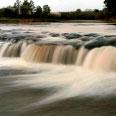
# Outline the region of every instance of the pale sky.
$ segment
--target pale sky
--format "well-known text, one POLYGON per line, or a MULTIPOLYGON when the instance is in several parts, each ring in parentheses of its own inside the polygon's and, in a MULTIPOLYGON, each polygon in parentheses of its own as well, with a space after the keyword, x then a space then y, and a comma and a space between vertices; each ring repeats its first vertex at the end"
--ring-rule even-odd
MULTIPOLYGON (((59 11, 72 11, 77 9, 80 8, 83 10, 88 9, 97 9, 95 8, 100 9, 102 9, 104 6, 103 1, 105 0, 33 0, 35 4, 35 5, 39 5, 42 6, 47 4, 51 7, 52 11, 56 12, 59 11)), ((10 5, 13 5, 16 0, 0 0, 0 8, 3 7, 10 5)), ((24 0, 20 0, 22 1, 24 0)))

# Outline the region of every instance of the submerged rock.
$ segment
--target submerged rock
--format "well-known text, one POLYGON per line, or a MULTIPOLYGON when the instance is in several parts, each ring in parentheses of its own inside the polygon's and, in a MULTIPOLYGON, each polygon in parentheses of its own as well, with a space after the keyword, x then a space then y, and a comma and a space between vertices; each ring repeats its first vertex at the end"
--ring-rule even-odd
POLYGON ((76 48, 79 48, 84 45, 84 41, 83 41, 76 39, 72 39, 68 41, 68 44, 71 45, 76 48))
POLYGON ((21 34, 3 34, 0 36, 0 40, 5 41, 10 41, 14 39, 15 40, 19 41, 23 39, 29 35, 21 34))
POLYGON ((101 35, 95 33, 91 33, 89 34, 84 34, 84 36, 91 37, 89 36, 93 37, 97 37, 101 35))
POLYGON ((110 45, 112 46, 116 46, 116 35, 110 35, 102 36, 94 33, 86 34, 81 34, 81 35, 77 33, 61 33, 63 34, 57 33, 47 33, 46 31, 46 34, 38 33, 29 33, 19 32, 13 31, 15 32, 4 32, 0 33, 0 41, 8 41, 12 43, 15 43, 21 41, 25 41, 31 43, 45 44, 66 45, 71 45, 77 48, 82 47, 80 46, 85 46, 85 48, 90 49, 92 49, 96 47, 106 46, 110 45), (54 37, 58 37, 56 38, 55 39, 50 37, 50 36, 54 37))
POLYGON ((86 43, 85 44, 85 48, 90 49, 94 49, 92 48, 99 47, 105 45, 106 45, 107 41, 108 40, 104 37, 98 37, 98 38, 91 40, 86 43))
POLYGON ((116 46, 116 38, 111 38, 107 40, 108 45, 116 46))
POLYGON ((76 39, 80 37, 81 37, 81 35, 77 33, 63 33, 62 36, 63 36, 67 39, 76 39))
POLYGON ((12 32, 10 33, 4 33, 0 35, 0 40, 3 41, 9 41, 13 42, 11 41, 19 42, 17 41, 28 40, 26 41, 30 40, 37 41, 41 39, 42 38, 46 37, 46 36, 38 34, 36 34, 30 33, 32 34, 26 33, 12 32))
POLYGON ((36 35, 38 36, 34 36, 39 39, 40 38, 45 38, 47 36, 41 35, 36 35))
POLYGON ((78 39, 82 41, 87 42, 91 40, 95 39, 95 37, 89 37, 83 36, 79 38, 78 39))
POLYGON ((52 37, 59 37, 61 35, 58 33, 50 33, 49 35, 52 37))
POLYGON ((40 33, 44 34, 49 34, 49 32, 47 31, 45 31, 40 33))
POLYGON ((85 43, 85 48, 90 49, 92 49, 96 47, 106 46, 110 46, 108 45, 112 46, 116 46, 116 38, 109 38, 101 36, 102 37, 99 37, 95 39, 89 41, 85 43))

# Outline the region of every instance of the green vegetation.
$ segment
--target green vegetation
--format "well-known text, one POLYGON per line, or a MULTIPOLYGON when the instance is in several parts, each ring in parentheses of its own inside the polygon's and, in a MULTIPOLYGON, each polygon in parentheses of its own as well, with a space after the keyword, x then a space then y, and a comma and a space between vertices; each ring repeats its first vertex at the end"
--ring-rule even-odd
POLYGON ((38 5, 39 6, 35 6, 34 2, 31 0, 24 0, 22 3, 20 0, 16 0, 16 1, 13 6, 10 6, 3 8, 0 9, 0 21, 4 21, 8 19, 11 19, 13 21, 14 18, 14 21, 24 19, 32 20, 47 21, 45 20, 49 21, 66 20, 86 20, 107 19, 111 18, 115 19, 116 15, 116 0, 105 0, 104 3, 106 7, 102 10, 100 10, 96 9, 92 10, 87 9, 89 10, 82 11, 81 9, 77 9, 76 11, 65 12, 53 13, 51 12, 51 8, 47 5, 45 5, 42 7, 38 5))
POLYGON ((90 20, 99 19, 104 19, 105 17, 105 15, 102 10, 94 9, 96 10, 91 10, 81 11, 81 9, 77 9, 76 11, 70 12, 61 12, 61 18, 64 19, 85 19, 89 20, 92 19, 90 20))
POLYGON ((24 0, 22 4, 21 1, 17 0, 16 1, 13 6, 9 6, 5 8, 1 8, 0 11, 0 17, 4 17, 15 18, 39 18, 43 17, 48 18, 50 15, 50 11, 51 11, 49 6, 48 5, 44 5, 42 9, 41 6, 39 6, 35 7, 34 2, 32 0, 28 1, 29 0, 24 0))
POLYGON ((105 0, 104 2, 106 6, 106 9, 107 15, 112 16, 116 16, 116 0, 105 0))

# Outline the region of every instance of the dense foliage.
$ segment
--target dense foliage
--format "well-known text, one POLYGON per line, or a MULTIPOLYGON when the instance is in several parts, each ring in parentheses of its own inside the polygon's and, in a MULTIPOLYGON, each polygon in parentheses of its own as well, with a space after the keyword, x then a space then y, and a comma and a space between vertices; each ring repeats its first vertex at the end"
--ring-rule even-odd
POLYGON ((40 6, 39 5, 35 7, 34 2, 32 0, 28 1, 29 0, 24 0, 22 4, 21 1, 17 0, 16 1, 13 6, 9 6, 5 8, 1 8, 0 11, 0 16, 3 17, 9 17, 13 18, 11 17, 16 18, 18 17, 23 18, 32 18, 34 17, 39 18, 43 16, 44 17, 49 17, 51 10, 49 6, 48 5, 44 5, 43 8, 40 6))
POLYGON ((80 9, 75 10, 77 11, 63 12, 55 13, 51 13, 51 8, 47 5, 45 5, 42 7, 38 5, 39 6, 35 6, 34 2, 31 0, 24 0, 22 3, 20 0, 16 0, 16 1, 13 6, 9 6, 5 8, 1 8, 0 11, 0 17, 18 18, 24 18, 28 19, 31 18, 35 19, 33 18, 40 19, 64 19, 68 20, 67 19, 71 20, 78 19, 86 19, 90 20, 97 19, 104 19, 108 16, 112 16, 116 15, 116 0, 105 0, 104 2, 106 6, 103 10, 93 9, 95 10, 88 10, 90 9, 83 11, 80 9))
POLYGON ((71 12, 61 12, 61 18, 66 19, 93 19, 91 20, 98 19, 104 19, 105 17, 104 13, 102 13, 104 12, 97 9, 93 10, 88 10, 82 11, 79 9, 75 10, 77 11, 71 12))
POLYGON ((116 0, 105 0, 104 2, 106 6, 106 8, 108 15, 115 16, 116 16, 116 0))

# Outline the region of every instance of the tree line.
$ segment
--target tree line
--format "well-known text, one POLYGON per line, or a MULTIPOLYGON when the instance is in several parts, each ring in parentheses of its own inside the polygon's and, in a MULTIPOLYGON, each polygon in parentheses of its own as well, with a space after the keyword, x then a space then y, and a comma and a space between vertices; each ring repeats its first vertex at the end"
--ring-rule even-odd
POLYGON ((35 5, 33 1, 31 0, 30 1, 26 0, 24 0, 21 4, 21 1, 20 0, 16 0, 16 1, 13 6, 9 6, 5 8, 1 8, 0 11, 0 16, 3 17, 7 17, 22 18, 31 18, 33 17, 38 18, 45 17, 49 17, 51 10, 49 6, 48 5, 44 5, 43 8, 40 6, 39 5, 35 7, 35 5))
POLYGON ((104 9, 100 10, 97 9, 91 10, 90 9, 83 11, 80 9, 75 10, 77 11, 68 12, 52 13, 51 14, 51 10, 50 6, 46 5, 45 5, 42 7, 38 5, 39 6, 35 6, 34 2, 32 1, 34 0, 24 0, 22 3, 20 0, 16 0, 16 1, 13 6, 10 6, 3 8, 0 9, 0 17, 18 18, 36 18, 40 19, 40 18, 44 19, 48 18, 53 19, 72 19, 70 20, 75 19, 104 19, 108 17, 113 17, 111 16, 115 17, 116 15, 116 0, 105 0, 104 2, 105 6, 104 9))
POLYGON ((116 0, 105 0, 104 2, 106 7, 105 8, 106 12, 108 16, 116 16, 116 0))

